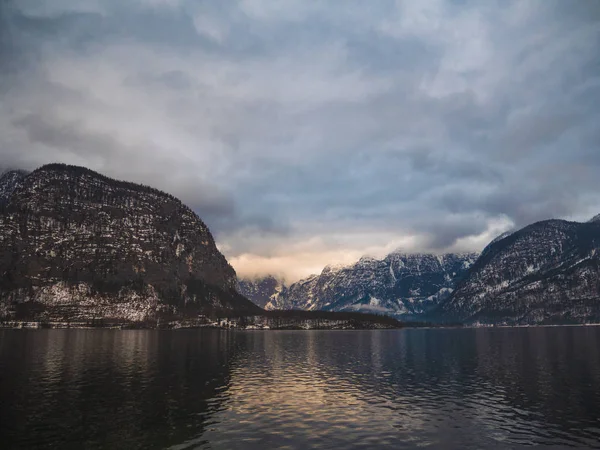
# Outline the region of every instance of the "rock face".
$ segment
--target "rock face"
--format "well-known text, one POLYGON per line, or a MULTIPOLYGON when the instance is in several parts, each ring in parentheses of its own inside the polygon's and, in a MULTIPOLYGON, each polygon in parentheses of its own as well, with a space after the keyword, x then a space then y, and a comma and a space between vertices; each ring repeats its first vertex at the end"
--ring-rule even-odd
POLYGON ((264 308, 281 295, 285 295, 286 288, 283 282, 270 275, 265 277, 252 279, 246 278, 240 278, 238 281, 238 292, 262 308, 264 308))
POLYGON ((504 324, 580 323, 600 321, 600 221, 584 223, 569 222, 560 220, 549 220, 533 224, 493 242, 488 246, 449 299, 443 303, 436 312, 439 317, 471 323, 504 324))
POLYGON ((236 276, 233 269, 217 249, 210 231, 196 214, 174 197, 149 187, 113 180, 85 168, 55 164, 45 166, 16 181, 0 214, 0 317, 20 319, 57 320, 79 320, 102 319, 137 321, 185 317, 218 311, 261 311, 236 291, 236 276))
POLYGON ((0 175, 0 207, 4 206, 7 202, 14 190, 19 187, 23 179, 27 176, 27 172, 19 170, 9 170, 0 175))
MULTIPOLYGON (((291 309, 337 311, 355 311, 386 314, 398 317, 414 317, 429 311, 450 295, 454 287, 477 258, 477 254, 448 254, 444 255, 392 253, 382 260, 364 257, 355 264, 347 267, 326 267, 320 275, 315 275, 286 287, 282 286, 276 289, 267 289, 275 284, 260 284, 266 288, 261 299, 271 298, 265 305, 265 309, 291 309)), ((248 289, 242 291, 252 299, 248 289)))

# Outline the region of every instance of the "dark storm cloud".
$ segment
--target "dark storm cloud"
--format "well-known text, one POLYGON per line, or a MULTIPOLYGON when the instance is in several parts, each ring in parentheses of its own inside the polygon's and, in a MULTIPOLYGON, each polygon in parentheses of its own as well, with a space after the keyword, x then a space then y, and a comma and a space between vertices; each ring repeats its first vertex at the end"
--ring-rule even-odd
POLYGON ((29 169, 52 160, 86 165, 112 176, 155 185, 184 199, 208 222, 224 251, 243 272, 285 265, 294 276, 335 261, 346 262, 365 252, 383 252, 398 245, 407 250, 478 249, 503 230, 550 217, 583 219, 600 211, 600 136, 597 125, 600 121, 600 7, 598 2, 548 0, 494 2, 418 1, 345 1, 344 7, 328 2, 241 0, 225 2, 170 0, 84 0, 80 2, 23 0, 0 4, 0 163, 29 169))

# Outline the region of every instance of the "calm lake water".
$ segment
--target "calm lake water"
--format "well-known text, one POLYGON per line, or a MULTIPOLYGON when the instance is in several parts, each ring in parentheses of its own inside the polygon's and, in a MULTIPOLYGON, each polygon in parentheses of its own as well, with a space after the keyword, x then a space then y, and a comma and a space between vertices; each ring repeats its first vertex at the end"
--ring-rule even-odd
POLYGON ((0 448, 171 449, 302 448, 515 448, 537 444, 549 448, 600 448, 600 327, 559 327, 555 328, 488 329, 413 329, 389 331, 303 331, 231 332, 215 330, 139 331, 99 330, 0 330, 0 448))

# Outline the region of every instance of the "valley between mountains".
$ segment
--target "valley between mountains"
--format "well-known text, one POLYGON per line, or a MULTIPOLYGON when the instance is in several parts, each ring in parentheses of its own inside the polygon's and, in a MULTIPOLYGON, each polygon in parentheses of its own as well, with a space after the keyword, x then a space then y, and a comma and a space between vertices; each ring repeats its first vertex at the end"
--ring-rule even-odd
MULTIPOLYGON (((398 320, 476 325, 510 325, 599 323, 600 315, 600 215, 585 223, 551 220, 538 222, 495 238, 481 253, 413 254, 394 252, 381 259, 364 257, 352 265, 341 267, 326 266, 321 273, 289 285, 272 276, 255 279, 238 279, 233 268, 217 248, 210 230, 197 214, 173 196, 147 186, 114 180, 82 167, 50 164, 31 172, 7 171, 0 178, 0 321, 20 320, 62 322, 108 321, 135 324, 188 320, 199 317, 248 317, 278 315, 272 311, 305 311, 330 313, 368 313, 374 317, 389 316, 398 320)), ((343 323, 367 316, 346 315, 343 323)))

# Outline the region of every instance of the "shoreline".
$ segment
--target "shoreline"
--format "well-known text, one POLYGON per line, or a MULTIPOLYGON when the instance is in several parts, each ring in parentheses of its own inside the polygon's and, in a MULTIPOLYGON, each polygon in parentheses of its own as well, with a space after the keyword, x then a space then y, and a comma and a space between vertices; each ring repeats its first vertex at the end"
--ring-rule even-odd
POLYGON ((343 323, 315 326, 283 326, 279 327, 261 326, 249 326, 219 325, 215 323, 198 324, 200 323, 187 324, 176 321, 167 323, 157 326, 151 326, 134 323, 119 323, 100 325, 94 325, 84 322, 51 322, 29 321, 9 321, 0 324, 0 330, 46 330, 50 329, 61 330, 69 329, 106 330, 175 330, 208 329, 231 331, 359 331, 388 330, 415 329, 490 329, 533 328, 578 327, 599 327, 600 323, 558 324, 497 325, 445 325, 436 326, 426 325, 421 326, 413 323, 394 327, 374 323, 372 327, 360 326, 343 323))
POLYGON ((84 322, 50 322, 28 321, 10 321, 8 322, 0 323, 0 330, 6 329, 19 330, 75 329, 122 330, 178 330, 201 329, 209 329, 229 331, 282 331, 286 330, 293 331, 332 330, 374 330, 401 329, 407 327, 399 326, 387 326, 380 324, 374 323, 369 326, 361 326, 358 324, 340 323, 296 325, 283 325, 277 326, 261 325, 254 325, 242 326, 230 324, 220 325, 216 323, 182 323, 177 321, 156 325, 149 325, 134 323, 121 323, 91 324, 84 322))

